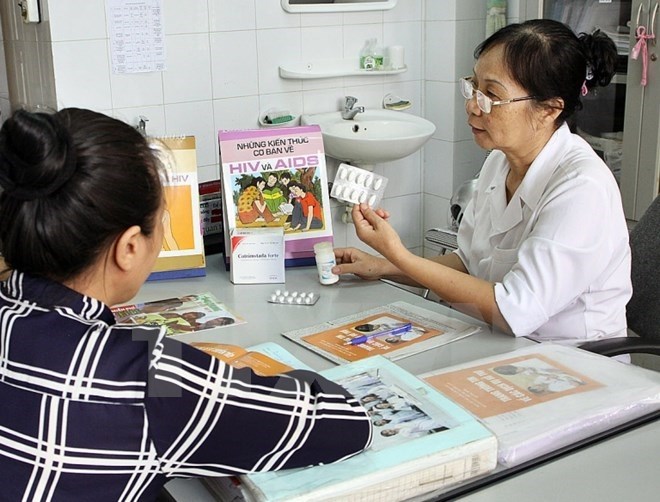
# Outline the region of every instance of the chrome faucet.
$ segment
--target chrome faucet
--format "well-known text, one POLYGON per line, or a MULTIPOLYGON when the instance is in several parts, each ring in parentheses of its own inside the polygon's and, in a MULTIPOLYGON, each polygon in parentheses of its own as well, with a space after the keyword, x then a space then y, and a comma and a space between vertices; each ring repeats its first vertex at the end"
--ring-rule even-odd
POLYGON ((352 96, 346 96, 343 109, 341 115, 344 120, 352 120, 357 114, 365 111, 365 108, 362 106, 354 107, 355 103, 359 100, 352 96))

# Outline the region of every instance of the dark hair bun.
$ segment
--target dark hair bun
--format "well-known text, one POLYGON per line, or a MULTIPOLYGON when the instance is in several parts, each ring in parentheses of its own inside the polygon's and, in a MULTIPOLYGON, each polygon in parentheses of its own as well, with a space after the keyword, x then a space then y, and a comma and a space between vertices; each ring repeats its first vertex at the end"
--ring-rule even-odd
POLYGON ((62 187, 74 174, 76 167, 76 159, 70 136, 55 115, 43 113, 32 113, 20 110, 7 119, 0 131, 0 184, 4 189, 6 195, 19 200, 33 200, 48 196, 62 187))
POLYGON ((591 88, 597 85, 602 86, 607 86, 611 81, 616 71, 618 56, 616 45, 612 39, 600 30, 596 30, 592 34, 580 33, 579 39, 584 49, 588 64, 592 74, 592 78, 587 80, 587 87, 591 88))

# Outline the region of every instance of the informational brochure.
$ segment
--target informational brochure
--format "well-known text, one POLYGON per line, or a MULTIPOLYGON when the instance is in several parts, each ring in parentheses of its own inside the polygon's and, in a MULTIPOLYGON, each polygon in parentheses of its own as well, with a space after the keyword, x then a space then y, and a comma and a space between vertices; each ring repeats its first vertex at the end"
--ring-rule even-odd
POLYGON ((372 446, 361 454, 337 463, 306 468, 250 474, 240 478, 247 500, 279 502, 330 500, 389 501, 405 500, 446 487, 492 470, 496 466, 497 443, 492 433, 465 410, 411 374, 384 358, 377 356, 353 363, 335 367, 322 372, 324 376, 344 386, 368 409, 374 429, 372 446))
POLYGON ((167 326, 167 336, 183 334, 225 326, 245 323, 245 320, 231 312, 210 293, 202 293, 170 298, 137 304, 117 306, 113 307, 112 310, 118 323, 157 326, 167 326))
POLYGON ((497 436, 499 447, 499 463, 510 467, 536 458, 608 430, 660 409, 660 374, 573 347, 547 343, 542 344, 430 372, 420 377, 474 415, 497 436))
POLYGON ((320 128, 316 125, 305 126, 231 131, 220 131, 219 135, 225 227, 225 259, 228 265, 230 255, 229 236, 234 228, 283 227, 285 242, 285 265, 314 265, 313 244, 323 241, 332 241, 333 236, 324 148, 320 128))
POLYGON ((200 218, 200 199, 199 195, 195 136, 171 136, 157 138, 165 147, 158 150, 162 155, 167 170, 164 182, 164 191, 166 203, 163 218, 163 245, 148 280, 170 279, 205 276, 205 253, 200 218))
POLYGON ((339 364, 356 361, 374 355, 381 355, 391 360, 397 360, 465 337, 480 331, 480 327, 449 316, 404 302, 396 302, 310 327, 281 333, 286 337, 339 364), (362 343, 355 343, 360 336, 367 340, 362 343), (410 329, 399 329, 410 324, 410 329))
POLYGON ((288 372, 294 369, 312 369, 280 346, 272 342, 267 342, 246 348, 230 344, 225 344, 210 342, 192 342, 191 345, 237 368, 249 367, 256 373, 262 376, 272 376, 288 372))

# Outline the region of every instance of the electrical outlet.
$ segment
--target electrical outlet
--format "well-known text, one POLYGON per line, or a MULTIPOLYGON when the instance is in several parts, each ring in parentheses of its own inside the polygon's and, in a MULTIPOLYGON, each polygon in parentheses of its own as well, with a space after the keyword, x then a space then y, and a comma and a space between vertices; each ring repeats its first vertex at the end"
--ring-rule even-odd
POLYGON ((21 14, 24 23, 40 23, 39 0, 20 0, 18 4, 21 10, 21 14))

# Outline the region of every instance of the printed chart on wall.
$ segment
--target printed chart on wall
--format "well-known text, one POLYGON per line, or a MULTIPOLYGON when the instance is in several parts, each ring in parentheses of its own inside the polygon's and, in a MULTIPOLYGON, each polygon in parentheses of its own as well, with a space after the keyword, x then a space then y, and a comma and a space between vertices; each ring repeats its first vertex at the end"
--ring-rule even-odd
POLYGON ((480 327, 457 319, 404 302, 394 302, 380 307, 302 329, 281 333, 286 337, 339 364, 356 361, 374 355, 379 355, 395 360, 457 340, 478 332, 480 327), (361 337, 367 338, 363 343, 351 342, 361 337))
POLYGON ((302 126, 298 127, 219 132, 223 195, 225 210, 225 260, 230 256, 228 246, 230 232, 235 228, 282 227, 285 235, 285 261, 287 266, 313 264, 313 245, 319 241, 332 241, 332 227, 324 149, 319 126, 302 126))

